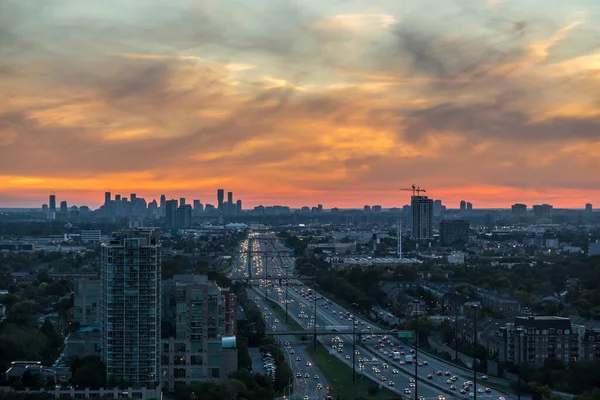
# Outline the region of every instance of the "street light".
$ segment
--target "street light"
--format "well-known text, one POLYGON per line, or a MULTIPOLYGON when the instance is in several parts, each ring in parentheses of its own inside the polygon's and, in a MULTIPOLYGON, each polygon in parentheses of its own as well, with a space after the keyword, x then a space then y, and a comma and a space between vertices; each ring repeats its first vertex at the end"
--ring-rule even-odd
POLYGON ((313 348, 315 352, 317 348, 317 326, 316 328, 317 322, 317 294, 316 290, 313 290, 314 308, 314 317, 313 326, 314 330, 313 341, 313 348))
POLYGON ((358 307, 358 303, 350 303, 350 308, 353 314, 353 333, 352 346, 353 344, 352 350, 353 352, 352 359, 353 384, 356 380, 355 366, 356 352, 356 314, 354 310, 354 307, 358 307))
POLYGON ((477 400, 477 373, 476 369, 477 357, 477 311, 479 307, 476 303, 470 307, 474 310, 474 317, 473 344, 474 342, 473 349, 474 353, 473 354, 473 373, 474 393, 474 400, 477 400))
POLYGON ((415 299, 414 301, 415 307, 415 356, 413 361, 415 366, 414 377, 415 382, 414 395, 414 400, 418 400, 418 351, 419 339, 418 326, 419 318, 418 320, 419 315, 418 310, 419 300, 415 299))

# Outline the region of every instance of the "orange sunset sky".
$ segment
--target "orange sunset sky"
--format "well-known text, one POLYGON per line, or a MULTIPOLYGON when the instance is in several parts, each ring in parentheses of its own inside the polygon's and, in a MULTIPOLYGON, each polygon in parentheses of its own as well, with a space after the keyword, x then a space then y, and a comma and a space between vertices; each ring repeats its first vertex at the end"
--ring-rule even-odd
POLYGON ((463 198, 478 207, 507 207, 516 202, 581 208, 587 202, 600 204, 600 0, 497 0, 103 0, 1 0, 0 5, 0 207, 40 207, 51 191, 70 204, 99 206, 106 190, 127 195, 132 192, 149 200, 160 196, 198 198, 204 203, 215 203, 217 187, 232 191, 248 207, 260 204, 314 205, 321 202, 325 207, 400 206, 408 203, 410 194, 396 189, 417 184, 452 208, 463 198))

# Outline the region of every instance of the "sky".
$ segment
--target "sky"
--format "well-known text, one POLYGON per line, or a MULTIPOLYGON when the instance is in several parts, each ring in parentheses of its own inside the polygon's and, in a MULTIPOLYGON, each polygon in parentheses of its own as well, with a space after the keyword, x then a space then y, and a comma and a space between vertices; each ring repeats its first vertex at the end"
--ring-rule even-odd
POLYGON ((477 207, 508 207, 517 201, 530 205, 546 202, 559 207, 582 207, 587 202, 600 204, 600 2, 594 0, 227 0, 1 0, 0 5, 0 207, 40 207, 52 192, 70 204, 100 206, 104 191, 154 199, 165 193, 168 198, 185 197, 215 204, 217 187, 230 191, 248 207, 260 204, 313 205, 320 203, 325 207, 400 206, 409 202, 410 192, 397 190, 415 184, 454 209, 463 198, 477 207))

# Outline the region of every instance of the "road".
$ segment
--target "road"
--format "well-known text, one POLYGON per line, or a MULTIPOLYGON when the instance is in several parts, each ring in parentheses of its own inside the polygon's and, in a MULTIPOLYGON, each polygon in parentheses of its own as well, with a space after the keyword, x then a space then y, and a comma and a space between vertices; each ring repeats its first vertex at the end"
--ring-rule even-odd
MULTIPOLYGON (((322 400, 326 394, 328 383, 323 375, 306 352, 306 343, 299 342, 295 335, 276 337, 283 350, 289 365, 293 372, 293 393, 285 393, 286 399, 299 400, 322 400)), ((232 280, 245 280, 251 273, 255 275, 263 273, 263 257, 258 254, 250 253, 250 262, 248 266, 248 250, 259 251, 260 247, 255 239, 251 238, 242 242, 239 256, 235 261, 231 275, 232 280)), ((264 292, 260 292, 257 288, 248 289, 248 298, 254 301, 263 312, 263 316, 268 331, 287 329, 284 322, 279 320, 279 316, 271 310, 269 302, 265 299, 264 292)))
MULTIPOLYGON (((363 338, 359 351, 356 362, 357 371, 375 381, 388 385, 388 388, 398 393, 414 396, 414 390, 410 385, 409 379, 414 378, 415 365, 392 359, 391 352, 396 351, 411 354, 412 346, 395 338, 368 334, 369 329, 375 329, 369 321, 357 319, 356 330, 361 331, 363 338), (394 387, 390 386, 389 382, 394 382, 394 387)), ((456 393, 455 398, 469 399, 473 397, 474 386, 470 384, 468 392, 461 393, 465 382, 470 382, 473 378, 473 374, 441 360, 419 356, 419 361, 428 364, 417 367, 418 382, 417 387, 418 395, 427 398, 437 398, 438 394, 448 398, 450 393, 456 393), (447 382, 452 377, 456 377, 454 382, 447 382)), ((288 312, 304 328, 312 330, 315 311, 315 298, 310 289, 298 280, 288 280, 288 300, 288 312)), ((344 332, 352 329, 353 319, 349 311, 325 298, 317 294, 316 309, 316 327, 321 330, 331 328, 344 332)), ((294 261, 291 257, 275 256, 282 245, 269 241, 253 241, 257 251, 266 251, 266 265, 254 272, 253 276, 269 275, 275 277, 285 277, 288 270, 293 269, 294 261)), ((344 347, 332 349, 331 336, 320 336, 319 341, 332 351, 344 362, 352 367, 352 334, 340 334, 344 347)), ((275 280, 270 284, 262 280, 256 289, 264 296, 264 291, 269 290, 268 295, 285 308, 285 289, 277 286, 279 282, 275 280)), ((485 382, 479 375, 477 398, 483 400, 495 400, 503 397, 510 400, 510 396, 495 390, 486 393, 485 382)))

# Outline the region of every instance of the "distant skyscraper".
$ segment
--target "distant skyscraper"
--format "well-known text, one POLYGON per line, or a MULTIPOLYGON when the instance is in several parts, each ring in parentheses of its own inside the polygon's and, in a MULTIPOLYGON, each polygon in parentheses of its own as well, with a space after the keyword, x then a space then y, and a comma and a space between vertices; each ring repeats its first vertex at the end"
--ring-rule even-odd
POLYGON ((121 195, 119 194, 118 193, 115 197, 115 201, 121 201, 121 195))
POLYGON ((152 384, 159 379, 161 326, 161 248, 159 231, 153 228, 126 229, 114 235, 110 242, 101 246, 101 273, 100 316, 102 331, 102 359, 106 367, 106 375, 109 380, 123 381, 137 385, 152 384))
POLYGON ((592 213, 593 212, 593 208, 592 204, 588 203, 585 206, 585 211, 589 213, 592 213))
POLYGON ((535 218, 551 219, 552 217, 553 210, 553 206, 548 204, 544 204, 540 205, 535 205, 533 206, 533 210, 535 218))
POLYGON ((55 212, 56 210, 56 196, 53 194, 52 193, 49 197, 49 208, 50 212, 55 212))
POLYGON ((367 213, 371 212, 371 206, 369 205, 364 205, 363 209, 365 213, 367 213))
POLYGON ((45 215, 47 213, 49 208, 47 204, 43 204, 42 207, 42 211, 45 215))
POLYGON ((433 239, 433 200, 428 198, 427 196, 412 196, 411 199, 412 221, 412 235, 415 240, 428 240, 433 239))
POLYGON ((178 201, 176 200, 167 200, 165 206, 165 212, 166 222, 167 226, 171 227, 175 227, 177 223, 177 215, 178 201))
POLYGON ((137 200, 137 195, 135 193, 131 193, 130 196, 130 202, 135 205, 137 200))
POLYGON ((467 202, 466 207, 467 211, 472 211, 473 207, 472 203, 471 202, 467 202))
POLYGON ((234 192, 228 192, 227 195, 227 201, 226 214, 230 215, 233 214, 234 210, 233 193, 234 192))
POLYGON ((181 197, 179 201, 179 205, 180 207, 186 205, 186 199, 183 197, 181 197))
POLYGON ((318 204, 317 207, 318 212, 322 212, 323 210, 323 206, 322 204, 318 204))
POLYGON ((372 211, 376 213, 381 213, 382 209, 382 206, 380 205, 375 205, 372 207, 372 211))
POLYGON ((179 228, 187 228, 191 226, 192 212, 192 206, 190 205, 184 204, 177 209, 176 226, 179 228))
POLYGON ((66 214, 68 211, 68 206, 67 201, 61 201, 60 204, 60 212, 66 214))
POLYGON ((465 211, 466 209, 466 202, 465 200, 461 200, 460 205, 460 209, 461 211, 465 211))
POLYGON ((444 245, 463 245, 467 243, 469 239, 470 229, 470 224, 468 220, 442 220, 440 223, 440 242, 444 245))
POLYGON ((160 207, 161 209, 165 207, 166 203, 166 195, 162 194, 160 197, 160 207))
POLYGON ((238 215, 240 215, 242 212, 242 200, 238 199, 236 202, 236 210, 238 215))
POLYGON ((521 218, 526 216, 527 206, 528 205, 518 203, 511 205, 511 210, 513 217, 521 218))
POLYGON ((221 211, 223 210, 224 194, 224 189, 218 189, 217 192, 217 209, 221 211))
POLYGON ((200 200, 196 199, 194 199, 193 202, 193 210, 196 211, 200 211, 200 207, 201 205, 200 200))
POLYGON ((105 192, 105 199, 104 204, 106 205, 110 203, 111 199, 111 192, 105 192))

